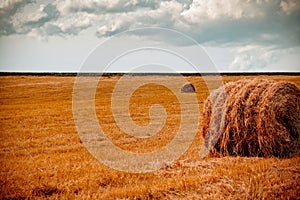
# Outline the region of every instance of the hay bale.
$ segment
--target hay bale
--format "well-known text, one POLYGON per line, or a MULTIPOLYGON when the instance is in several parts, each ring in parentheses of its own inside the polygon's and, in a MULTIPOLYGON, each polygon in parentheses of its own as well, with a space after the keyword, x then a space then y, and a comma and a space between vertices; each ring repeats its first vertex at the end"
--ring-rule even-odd
POLYGON ((186 84, 181 88, 181 92, 184 93, 194 93, 195 91, 195 87, 192 85, 194 84, 188 83, 186 84))
POLYGON ((295 155, 299 155, 300 149, 300 90, 295 84, 288 82, 276 82, 272 80, 262 79, 255 79, 253 80, 243 80, 229 83, 211 93, 204 104, 201 123, 201 131, 205 141, 205 146, 210 150, 213 155, 249 156, 272 157, 270 156, 283 157, 289 157, 295 155))

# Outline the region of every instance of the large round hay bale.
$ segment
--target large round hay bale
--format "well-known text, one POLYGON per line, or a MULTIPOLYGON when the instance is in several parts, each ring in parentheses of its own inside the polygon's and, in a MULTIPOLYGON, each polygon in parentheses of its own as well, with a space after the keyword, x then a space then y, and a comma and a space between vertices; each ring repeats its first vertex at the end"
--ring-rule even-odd
POLYGON ((183 85, 181 89, 181 92, 184 93, 194 93, 195 92, 195 88, 193 84, 189 83, 188 83, 184 85, 183 85))
POLYGON ((258 78, 253 80, 242 80, 235 82, 228 83, 211 93, 204 104, 201 123, 201 131, 205 141, 205 146, 210 150, 213 155, 250 156, 258 156, 269 157, 273 156, 280 157, 289 157, 295 155, 299 155, 300 149, 300 140, 299 136, 300 128, 300 90, 295 84, 288 82, 278 82, 271 80, 258 78))

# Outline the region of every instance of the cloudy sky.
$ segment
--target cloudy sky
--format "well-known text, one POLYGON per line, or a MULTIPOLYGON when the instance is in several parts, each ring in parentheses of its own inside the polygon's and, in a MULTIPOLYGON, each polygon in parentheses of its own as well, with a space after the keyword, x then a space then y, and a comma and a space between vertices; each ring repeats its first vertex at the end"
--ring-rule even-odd
MULTIPOLYGON (((95 48, 102 42, 115 35, 131 29, 147 27, 158 27, 172 29, 187 35, 199 43, 205 50, 217 67, 217 70, 229 72, 236 71, 300 71, 300 0, 175 0, 171 1, 161 0, 61 0, 52 1, 48 0, 0 0, 0 71, 78 71, 84 61, 95 48)), ((168 38, 161 36, 163 42, 193 51, 197 55, 197 50, 192 43, 184 42, 177 38, 168 38)), ((138 39, 140 43, 148 44, 151 40, 155 41, 160 35, 156 32, 155 37, 145 31, 141 31, 138 39)), ((174 62, 174 66, 180 71, 186 71, 178 63, 174 62)), ((116 46, 110 46, 106 51, 113 52, 116 46)), ((127 71, 125 63, 118 71, 127 71)))

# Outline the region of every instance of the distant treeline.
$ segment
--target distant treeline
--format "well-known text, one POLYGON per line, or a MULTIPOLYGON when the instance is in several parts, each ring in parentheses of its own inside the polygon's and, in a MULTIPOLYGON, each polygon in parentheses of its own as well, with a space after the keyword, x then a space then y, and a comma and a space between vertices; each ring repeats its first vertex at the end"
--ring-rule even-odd
POLYGON ((219 75, 226 76, 244 76, 263 75, 267 75, 271 76, 278 75, 285 75, 296 76, 300 75, 300 72, 224 72, 218 73, 214 72, 192 73, 183 73, 185 72, 179 73, 119 73, 115 72, 109 73, 87 73, 67 72, 0 72, 0 76, 104 76, 108 77, 113 76, 121 76, 125 75, 136 76, 177 76, 181 75, 184 76, 215 76, 219 75))

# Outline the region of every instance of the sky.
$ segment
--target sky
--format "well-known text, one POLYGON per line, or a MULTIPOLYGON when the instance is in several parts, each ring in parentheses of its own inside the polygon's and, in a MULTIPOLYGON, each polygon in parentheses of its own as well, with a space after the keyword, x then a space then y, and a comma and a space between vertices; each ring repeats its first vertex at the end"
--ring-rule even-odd
MULTIPOLYGON (((61 0, 0 0, 0 71, 19 72, 78 72, 92 53, 106 41, 107 49, 98 52, 103 56, 107 54, 117 54, 117 49, 130 44, 128 40, 146 47, 159 41, 159 48, 170 46, 188 52, 196 57, 204 52, 199 52, 198 44, 203 48, 216 67, 212 70, 204 67, 200 69, 206 71, 235 72, 300 72, 300 0, 175 0, 171 1, 161 0, 61 0), (161 31, 151 31, 148 27, 155 27, 178 32, 167 36, 161 31), (118 45, 109 45, 109 41, 118 35, 118 45), (184 35, 191 38, 193 42, 183 39, 184 35), (144 29, 144 31, 132 32, 127 30, 144 29)), ((123 72, 130 71, 133 60, 139 59, 143 63, 143 58, 148 56, 149 51, 140 51, 135 54, 131 54, 115 63, 111 70, 123 72)), ((166 55, 168 62, 176 71, 189 72, 193 70, 174 58, 166 55)), ((94 60, 92 64, 97 65, 102 63, 98 60, 94 60)), ((160 55, 152 54, 154 59, 160 55)))

